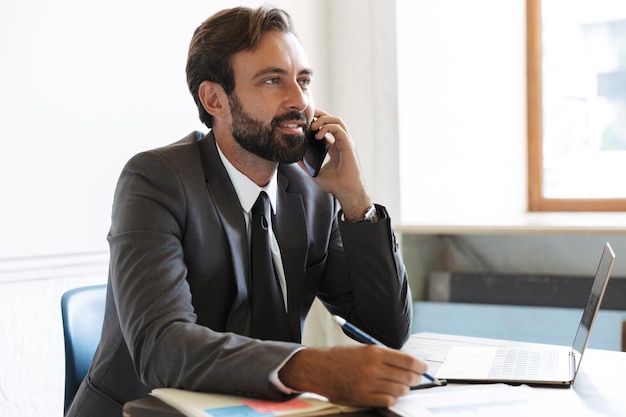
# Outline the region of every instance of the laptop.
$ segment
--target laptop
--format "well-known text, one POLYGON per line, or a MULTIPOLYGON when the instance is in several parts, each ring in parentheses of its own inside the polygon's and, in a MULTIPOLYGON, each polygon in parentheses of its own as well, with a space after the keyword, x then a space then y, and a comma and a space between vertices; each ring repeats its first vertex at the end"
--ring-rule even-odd
POLYGON ((574 382, 583 354, 588 343, 592 327, 604 295, 615 259, 614 253, 609 243, 605 243, 600 261, 572 346, 566 346, 535 344, 524 346, 455 346, 450 349, 443 363, 436 373, 436 377, 451 382, 485 382, 555 386, 569 386, 574 382))

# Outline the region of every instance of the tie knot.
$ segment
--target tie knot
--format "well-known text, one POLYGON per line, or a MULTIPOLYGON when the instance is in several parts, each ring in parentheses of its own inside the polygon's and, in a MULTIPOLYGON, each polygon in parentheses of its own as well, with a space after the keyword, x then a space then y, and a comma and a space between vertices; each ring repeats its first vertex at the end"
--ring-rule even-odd
POLYGON ((265 191, 261 191, 255 203, 252 208, 252 218, 255 219, 260 218, 261 224, 267 229, 267 218, 269 215, 270 207, 270 203, 269 198, 265 191))

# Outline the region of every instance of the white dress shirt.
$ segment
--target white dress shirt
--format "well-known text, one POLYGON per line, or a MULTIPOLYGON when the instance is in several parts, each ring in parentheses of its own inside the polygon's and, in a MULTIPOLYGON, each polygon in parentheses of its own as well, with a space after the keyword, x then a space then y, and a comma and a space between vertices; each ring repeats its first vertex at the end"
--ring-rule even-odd
MULTIPOLYGON (((233 184, 242 208, 242 214, 245 220, 248 233, 248 240, 249 244, 251 240, 251 231, 249 226, 251 217, 251 210, 261 191, 265 191, 268 195, 273 213, 276 214, 277 210, 276 197, 277 199, 277 171, 275 171, 273 176, 268 184, 264 187, 260 187, 242 173, 235 168, 225 156, 218 145, 217 147, 219 155, 226 169, 233 184)), ((274 268, 278 278, 280 285, 284 303, 285 311, 288 311, 287 296, 287 287, 280 249, 272 228, 271 218, 268 219, 270 240, 274 268)))

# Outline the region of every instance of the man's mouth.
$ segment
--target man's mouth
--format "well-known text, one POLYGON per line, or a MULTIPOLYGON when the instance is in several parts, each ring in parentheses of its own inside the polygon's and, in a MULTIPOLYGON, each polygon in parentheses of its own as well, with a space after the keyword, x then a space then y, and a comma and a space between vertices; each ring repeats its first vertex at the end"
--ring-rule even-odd
POLYGON ((277 117, 271 122, 275 130, 279 131, 283 134, 291 136, 303 136, 305 133, 306 126, 308 122, 305 114, 298 112, 289 112, 279 117, 277 117))
POLYGON ((285 133, 296 135, 301 135, 303 132, 302 124, 298 123, 284 123, 280 125, 279 124, 279 128, 285 133))

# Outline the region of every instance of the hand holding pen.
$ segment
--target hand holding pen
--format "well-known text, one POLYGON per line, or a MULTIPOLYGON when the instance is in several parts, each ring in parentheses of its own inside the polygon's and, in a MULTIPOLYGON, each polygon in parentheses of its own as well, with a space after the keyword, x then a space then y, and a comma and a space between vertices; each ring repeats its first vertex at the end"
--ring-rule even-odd
MULTIPOLYGON (((357 327, 348 322, 343 318, 337 315, 333 315, 334 320, 341 326, 344 331, 358 340, 364 343, 381 346, 385 346, 384 344, 376 339, 357 327)), ((421 385, 410 387, 413 389, 424 387, 435 386, 443 386, 447 385, 447 380, 440 380, 434 377, 428 373, 421 374, 433 384, 421 385)))

